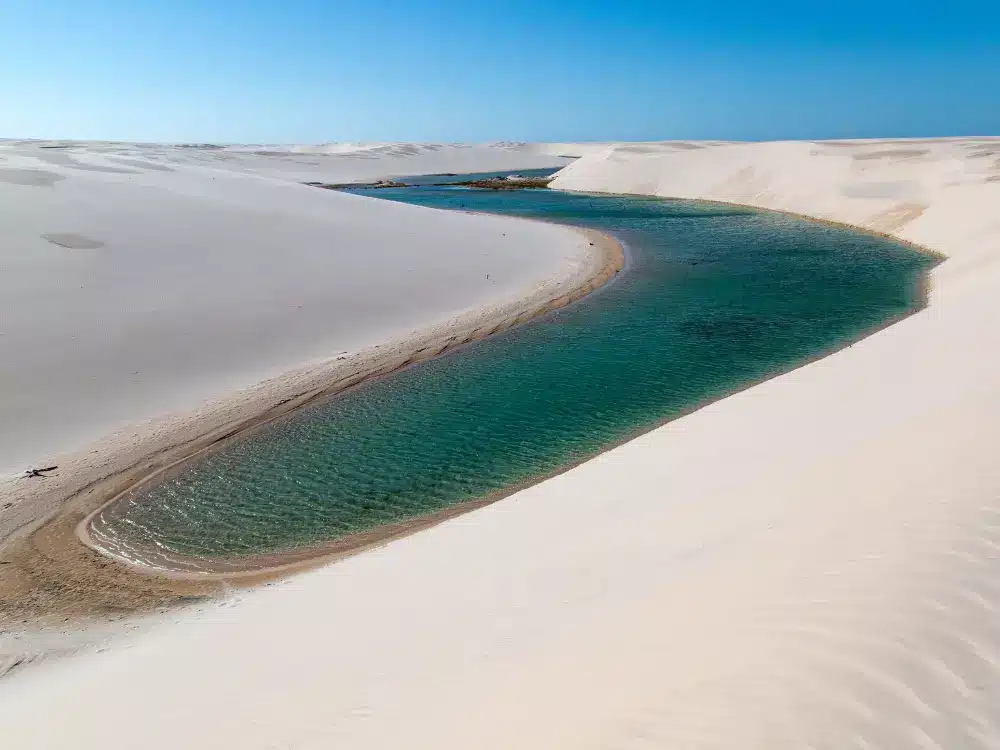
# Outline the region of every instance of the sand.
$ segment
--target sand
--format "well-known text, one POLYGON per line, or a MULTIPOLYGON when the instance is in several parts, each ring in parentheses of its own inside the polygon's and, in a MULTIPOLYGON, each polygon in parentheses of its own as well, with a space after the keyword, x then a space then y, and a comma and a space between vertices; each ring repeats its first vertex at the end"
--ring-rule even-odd
POLYGON ((137 747, 350 748, 546 747, 599 748, 992 748, 1000 745, 1000 464, 1000 356, 990 336, 1000 323, 1000 139, 938 139, 898 142, 735 144, 646 144, 604 148, 571 165, 555 182, 556 187, 707 198, 791 211, 893 234, 950 257, 933 272, 929 308, 838 353, 706 407, 505 500, 365 554, 257 590, 241 591, 222 604, 201 604, 107 647, 14 673, 0 683, 0 727, 21 748, 102 747, 113 732, 137 747))
MULTIPOLYGON (((360 174, 347 156, 329 157, 323 173, 305 175, 285 166, 285 158, 194 149, 91 146, 66 149, 44 144, 0 144, 0 173, 2 252, 0 358, 14 365, 4 373, 4 390, 17 396, 0 404, 0 472, 18 471, 140 419, 191 406, 304 365, 386 341, 460 313, 516 300, 535 284, 571 274, 581 252, 565 231, 506 220, 429 212, 291 184, 301 177, 345 181, 360 174)), ((508 165, 540 158, 506 148, 458 150, 463 166, 480 154, 483 164, 508 165)), ((365 177, 375 169, 429 168, 434 162, 424 159, 364 158, 365 177)), ((436 164, 454 168, 456 160, 442 155, 436 164)))
POLYGON ((0 538, 48 513, 76 488, 183 441, 208 432, 257 415, 278 403, 437 340, 470 335, 569 293, 594 276, 595 252, 579 233, 544 224, 424 209, 307 187, 300 180, 340 181, 423 170, 490 169, 566 163, 532 145, 383 147, 310 156, 306 166, 290 153, 131 144, 78 144, 8 141, 0 143, 0 343, 0 387, 0 538), (25 468, 59 464, 58 476, 31 483, 19 478, 25 468))

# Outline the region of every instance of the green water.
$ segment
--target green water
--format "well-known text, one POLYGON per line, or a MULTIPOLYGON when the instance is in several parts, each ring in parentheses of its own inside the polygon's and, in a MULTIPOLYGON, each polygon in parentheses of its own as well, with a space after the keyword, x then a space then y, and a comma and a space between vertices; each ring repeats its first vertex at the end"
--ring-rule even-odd
POLYGON ((886 239, 782 215, 689 202, 534 191, 501 192, 421 187, 373 192, 377 197, 427 205, 539 217, 609 230, 628 244, 630 265, 611 285, 580 303, 539 320, 352 391, 233 444, 169 480, 106 509, 95 525, 96 537, 106 549, 138 560, 188 555, 215 557, 269 552, 330 539, 482 497, 560 469, 626 437, 767 376, 783 371, 920 306, 922 277, 934 261, 905 246, 886 239))

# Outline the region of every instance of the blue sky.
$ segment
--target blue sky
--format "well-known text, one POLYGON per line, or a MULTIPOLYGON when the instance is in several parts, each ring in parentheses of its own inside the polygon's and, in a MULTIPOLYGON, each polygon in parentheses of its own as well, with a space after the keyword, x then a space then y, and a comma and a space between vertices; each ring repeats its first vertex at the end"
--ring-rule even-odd
POLYGON ((327 0, 0 0, 0 137, 92 138, 167 141, 309 142, 349 140, 481 141, 488 140, 652 140, 674 138, 758 139, 1000 134, 1000 2, 955 0, 945 3, 888 1, 774 2, 607 0, 327 0))

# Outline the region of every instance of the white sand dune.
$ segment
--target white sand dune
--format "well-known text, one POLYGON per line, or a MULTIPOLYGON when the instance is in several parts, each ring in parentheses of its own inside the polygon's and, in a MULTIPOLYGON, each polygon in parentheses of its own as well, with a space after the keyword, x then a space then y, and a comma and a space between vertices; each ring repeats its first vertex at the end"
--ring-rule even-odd
POLYGON ((3 397, 0 401, 0 472, 18 472, 139 420, 189 408, 297 367, 363 349, 472 311, 513 303, 568 281, 585 264, 587 243, 564 229, 506 219, 433 211, 294 184, 304 178, 333 181, 451 167, 491 169, 559 162, 527 146, 467 147, 413 146, 416 156, 383 153, 357 167, 336 157, 316 156, 309 172, 290 157, 144 145, 8 142, 0 144, 0 351, 3 397))
POLYGON ((104 747, 112 735, 140 748, 740 748, 997 748, 1000 736, 1000 354, 993 341, 1000 322, 1000 139, 949 139, 903 142, 611 146, 575 162, 554 183, 561 188, 700 197, 789 210, 894 233, 951 257, 935 270, 930 308, 841 352, 698 411, 507 500, 369 553, 197 611, 110 648, 34 668, 0 683, 0 732, 20 748, 104 747))
POLYGON ((548 144, 509 142, 486 144, 334 143, 315 145, 148 144, 138 143, 50 141, 0 141, 0 147, 29 150, 30 155, 49 165, 75 167, 77 175, 82 170, 107 172, 111 170, 167 171, 194 167, 248 173, 297 182, 352 182, 421 174, 466 173, 563 166, 577 156, 605 148, 603 144, 548 144))

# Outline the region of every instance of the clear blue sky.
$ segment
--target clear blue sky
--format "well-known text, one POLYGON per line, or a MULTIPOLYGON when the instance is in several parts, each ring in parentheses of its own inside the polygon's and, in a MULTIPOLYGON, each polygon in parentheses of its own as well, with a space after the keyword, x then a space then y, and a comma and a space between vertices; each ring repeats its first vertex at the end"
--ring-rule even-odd
POLYGON ((742 139, 1000 134, 1000 0, 788 2, 713 0, 547 0, 0 0, 0 137, 92 138, 179 141, 310 142, 337 140, 398 140, 437 141, 713 138, 742 139))

